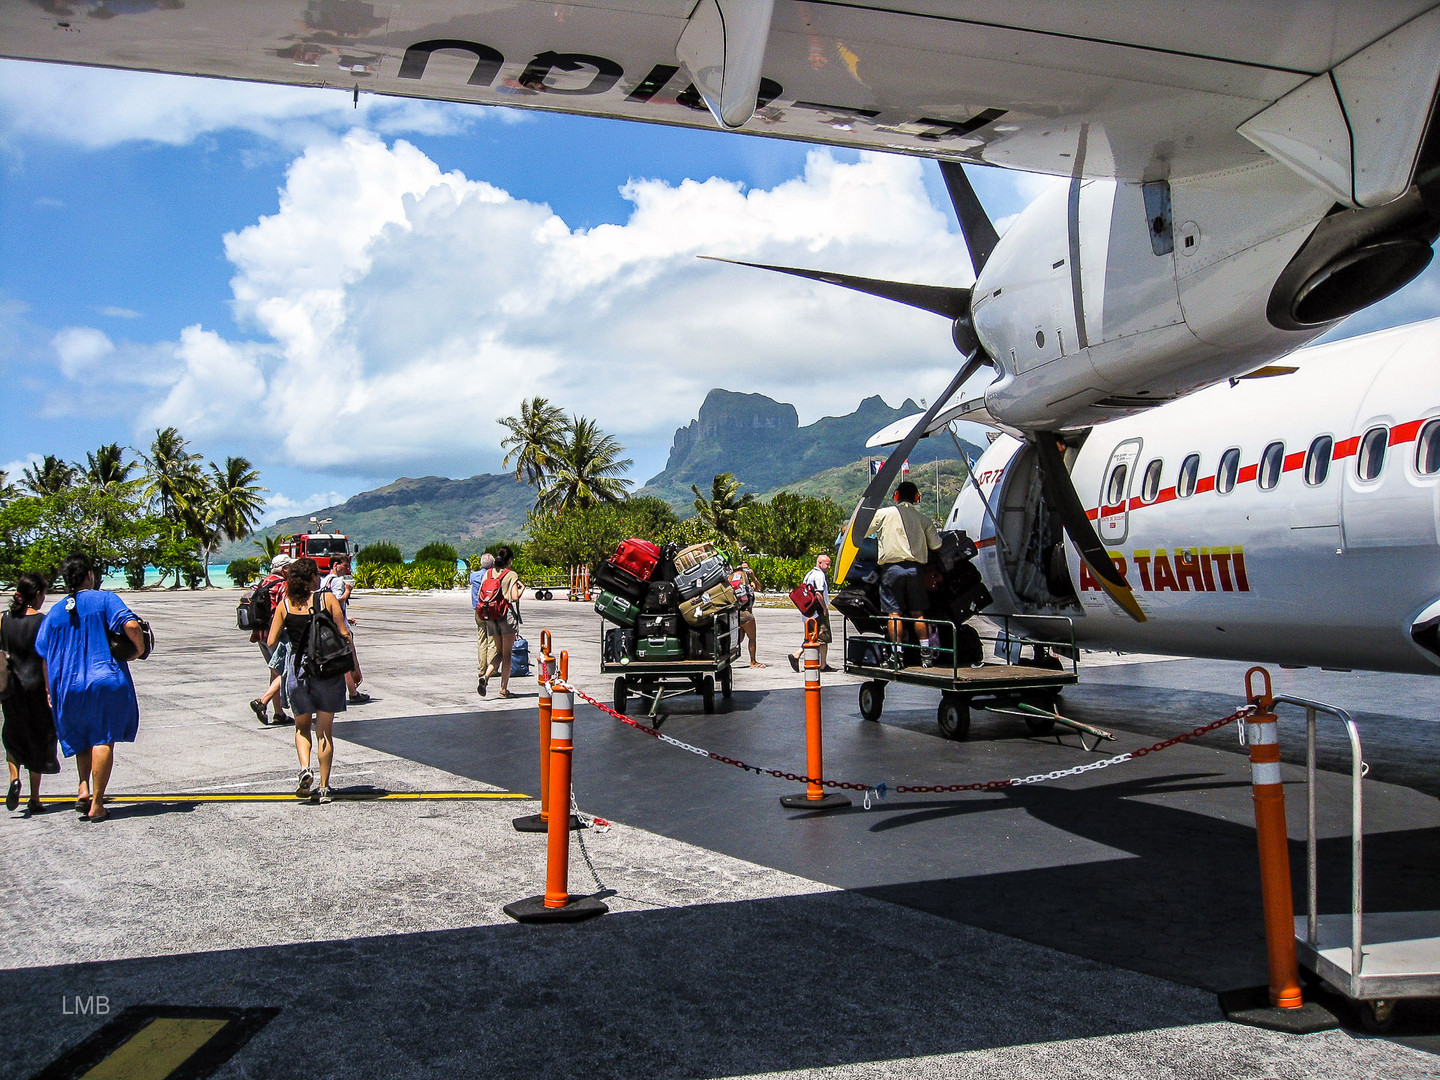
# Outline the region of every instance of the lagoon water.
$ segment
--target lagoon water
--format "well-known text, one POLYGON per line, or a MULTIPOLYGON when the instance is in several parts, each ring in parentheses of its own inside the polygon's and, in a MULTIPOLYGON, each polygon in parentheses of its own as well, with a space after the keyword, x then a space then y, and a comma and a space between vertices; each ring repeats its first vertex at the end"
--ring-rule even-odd
MULTIPOLYGON (((237 588, 225 572, 226 564, 211 564, 209 568, 210 579, 213 587, 223 589, 232 589, 237 588)), ((101 584, 102 589, 114 591, 122 591, 130 589, 123 570, 118 569, 106 574, 101 584)), ((156 586, 160 580, 160 572, 154 566, 146 566, 145 586, 156 586)), ((174 578, 167 578, 167 584, 173 584, 174 578)))

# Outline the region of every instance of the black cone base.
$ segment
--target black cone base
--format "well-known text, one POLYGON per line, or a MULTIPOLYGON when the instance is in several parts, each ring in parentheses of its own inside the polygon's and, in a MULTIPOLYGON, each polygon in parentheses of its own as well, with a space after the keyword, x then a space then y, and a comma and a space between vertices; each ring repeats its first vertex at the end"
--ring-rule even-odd
POLYGON ((779 799, 782 806, 791 809, 821 810, 852 806, 851 799, 839 793, 828 793, 818 800, 811 800, 806 793, 784 796, 779 799))
MULTIPOLYGON (((512 820, 513 826, 517 831, 535 833, 543 833, 548 832, 548 822, 543 820, 538 813, 531 815, 523 816, 512 820)), ((572 832, 584 827, 577 816, 571 814, 569 827, 572 832)))
POLYGON ((606 914, 609 909, 603 902, 587 896, 571 897, 563 907, 550 908, 545 906, 545 899, 543 894, 504 905, 503 911, 511 918, 523 923, 552 923, 575 922, 606 914))
POLYGON ((1268 985, 1222 992, 1218 996, 1219 1003, 1228 1021, 1293 1034, 1308 1034, 1339 1028, 1341 1023, 1328 1008, 1314 1000, 1308 1000, 1299 1008, 1281 1008, 1271 1005, 1268 985))

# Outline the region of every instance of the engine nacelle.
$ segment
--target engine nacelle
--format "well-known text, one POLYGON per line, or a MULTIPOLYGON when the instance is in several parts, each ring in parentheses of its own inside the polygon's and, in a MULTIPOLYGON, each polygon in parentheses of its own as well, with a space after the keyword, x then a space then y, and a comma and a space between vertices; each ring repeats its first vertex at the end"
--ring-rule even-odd
POLYGON ((1333 205, 1328 196, 1278 163, 1265 162, 1226 173, 1181 181, 1142 184, 1087 179, 1053 187, 1020 214, 998 244, 974 286, 973 317, 976 333, 1000 371, 985 395, 994 418, 1023 429, 1077 429, 1152 407, 1222 379, 1250 371, 1322 334, 1335 320, 1278 327, 1267 314, 1274 285, 1333 205))

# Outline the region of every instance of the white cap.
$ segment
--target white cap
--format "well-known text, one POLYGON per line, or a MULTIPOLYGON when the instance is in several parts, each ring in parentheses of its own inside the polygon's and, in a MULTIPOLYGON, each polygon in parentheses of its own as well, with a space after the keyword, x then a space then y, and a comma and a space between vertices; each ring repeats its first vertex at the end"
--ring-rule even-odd
POLYGON ((282 553, 275 556, 270 563, 270 568, 271 572, 280 570, 294 561, 291 556, 282 553))

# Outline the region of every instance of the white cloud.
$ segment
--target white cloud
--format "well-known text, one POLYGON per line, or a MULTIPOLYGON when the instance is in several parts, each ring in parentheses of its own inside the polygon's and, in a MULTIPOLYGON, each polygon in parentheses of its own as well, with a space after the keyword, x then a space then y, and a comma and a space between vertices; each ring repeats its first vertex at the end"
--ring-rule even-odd
POLYGON ((95 150, 135 139, 182 146, 209 132, 244 129, 296 150, 324 134, 363 125, 386 134, 406 133, 444 134, 457 132, 498 110, 362 94, 353 108, 350 89, 295 87, 19 61, 0 61, 0 146, 13 147, 25 140, 60 142, 95 150))
POLYGON ((109 317, 127 319, 135 319, 141 317, 141 313, 130 309, 114 306, 100 306, 96 309, 99 314, 109 317))
POLYGON ((67 327, 58 332, 52 340, 52 345, 58 358, 61 371, 71 380, 79 380, 97 372, 101 366, 105 366, 115 351, 115 346, 107 335, 96 329, 84 327, 67 327))
POLYGON ((25 470, 40 464, 43 460, 43 456, 37 453, 31 452, 23 457, 0 465, 0 472, 6 476, 8 483, 15 484, 19 482, 25 470))
POLYGON ((314 493, 303 499, 293 499, 279 492, 272 493, 267 496, 265 510, 260 520, 261 529, 267 527, 281 519, 306 514, 344 502, 351 494, 335 491, 320 493, 314 493))

